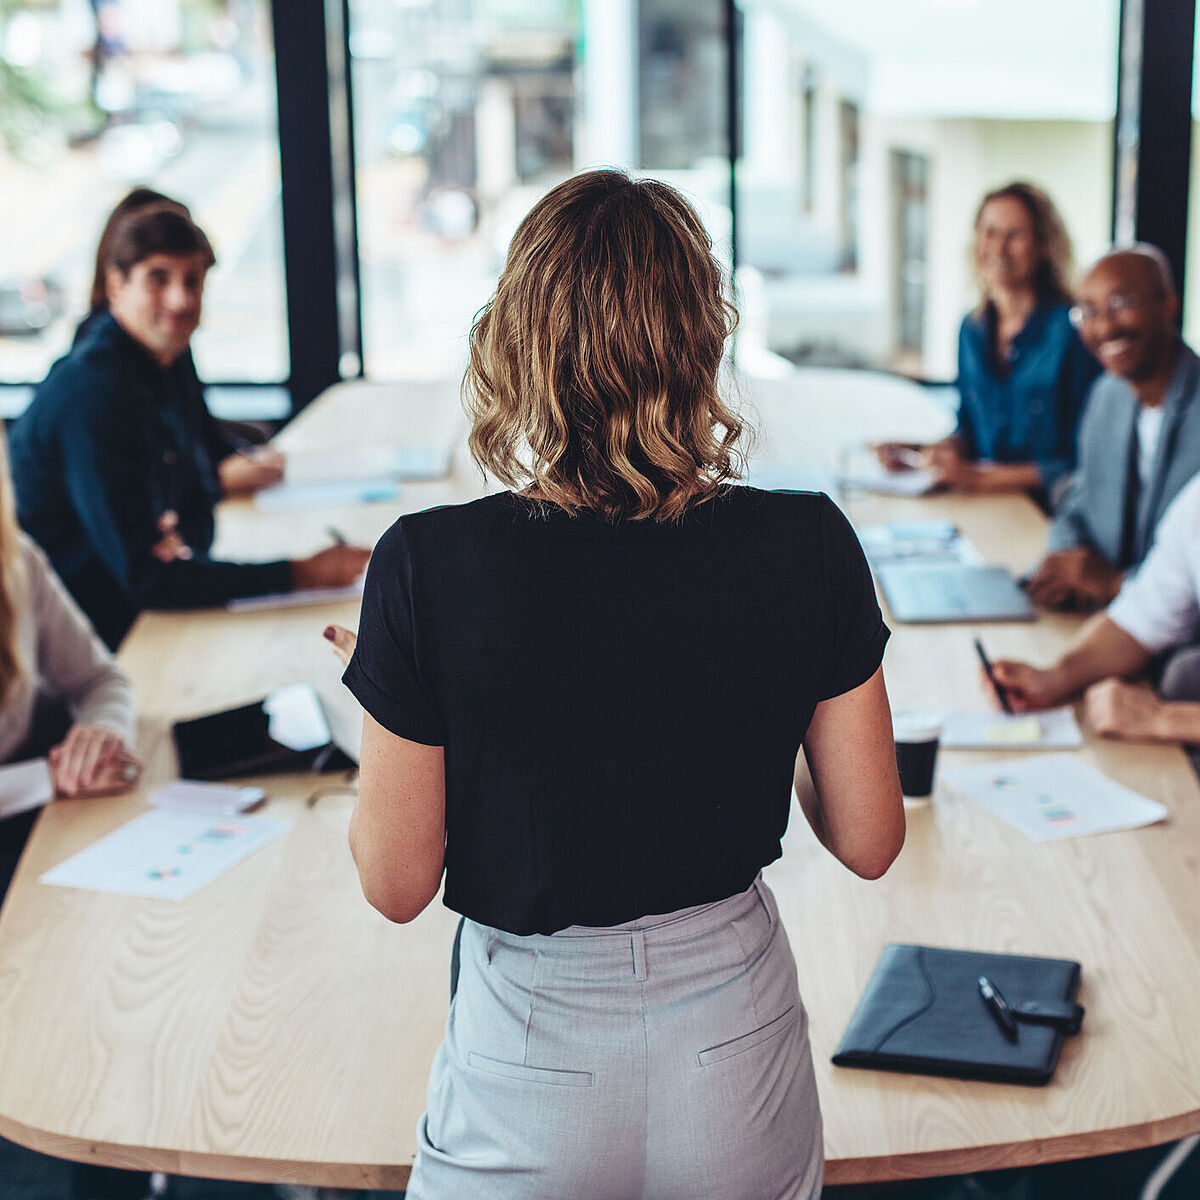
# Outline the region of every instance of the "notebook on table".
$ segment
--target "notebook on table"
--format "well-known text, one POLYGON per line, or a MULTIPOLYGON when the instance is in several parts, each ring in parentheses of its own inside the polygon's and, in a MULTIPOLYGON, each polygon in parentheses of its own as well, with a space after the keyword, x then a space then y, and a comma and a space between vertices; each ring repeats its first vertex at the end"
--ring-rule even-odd
POLYGON ((835 1065, 1035 1085, 1047 1084, 1056 1068, 1064 1036, 1079 1029, 1084 1011, 1074 1003, 1080 982, 1081 964, 1070 960, 956 950, 908 944, 890 944, 884 949, 833 1058, 835 1065), (980 991, 980 976, 990 981, 1006 1000, 1016 1018, 1015 1035, 1008 1034, 980 991))
POLYGON ((966 565, 959 563, 891 563, 878 566, 876 574, 892 615, 898 622, 929 623, 968 621, 1032 620, 1037 616, 1034 608, 1009 571, 1001 566, 966 565))

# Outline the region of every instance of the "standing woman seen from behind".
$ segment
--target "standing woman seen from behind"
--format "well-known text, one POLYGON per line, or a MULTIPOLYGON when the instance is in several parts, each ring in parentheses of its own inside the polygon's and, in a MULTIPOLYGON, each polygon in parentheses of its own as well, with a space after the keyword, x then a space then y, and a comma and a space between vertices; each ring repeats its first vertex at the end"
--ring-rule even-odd
MULTIPOLYGON (((101 795, 124 790, 136 781, 141 768, 132 750, 134 715, 131 687, 35 543, 17 528, 5 439, 0 431, 0 764, 48 756, 51 786, 58 795, 70 797, 101 795)), ((0 900, 4 894, 37 813, 33 810, 0 819, 0 900)))
POLYGON ((466 381, 476 462, 512 489, 472 503, 403 516, 377 546, 368 573, 357 646, 344 679, 366 709, 357 806, 349 834, 366 899, 394 922, 414 919, 445 885, 444 904, 464 916, 459 982, 429 1086, 409 1200, 722 1196, 722 1200, 815 1197, 823 1184, 822 1127, 795 962, 761 869, 780 855, 802 743, 816 784, 805 813, 825 847, 862 877, 881 876, 902 846, 904 823, 881 660, 887 635, 858 541, 828 497, 731 486, 740 423, 718 395, 717 374, 732 317, 706 234, 691 206, 666 184, 599 170, 566 181, 538 203, 516 231, 496 293, 475 324, 466 381))
POLYGON ((1070 323, 1072 251, 1064 223, 1048 195, 1030 183, 1014 182, 985 195, 976 214, 972 258, 981 294, 981 304, 963 319, 958 347, 959 411, 953 435, 931 446, 889 443, 877 448, 882 463, 895 471, 919 465, 929 468, 941 487, 968 492, 1028 491, 1044 503, 1051 503, 1075 465, 1077 427, 1087 393, 1100 370, 1070 323))

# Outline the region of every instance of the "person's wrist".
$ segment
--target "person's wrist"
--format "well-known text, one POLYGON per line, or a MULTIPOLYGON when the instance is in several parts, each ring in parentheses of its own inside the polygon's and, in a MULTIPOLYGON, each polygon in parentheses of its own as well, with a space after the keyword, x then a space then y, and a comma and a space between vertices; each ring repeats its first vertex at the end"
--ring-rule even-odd
POLYGON ((1195 743, 1200 742, 1200 704, 1186 702, 1166 701, 1155 696, 1155 707, 1152 724, 1151 735, 1157 740, 1173 742, 1195 743))
POLYGON ((1103 602, 1106 605, 1112 602, 1119 593, 1124 581, 1124 573, 1117 568, 1113 568, 1106 582, 1106 592, 1103 602))
POLYGON ((1047 703, 1054 704, 1061 702, 1074 693, 1082 690, 1089 681, 1085 677, 1081 678, 1073 660, 1069 656, 1063 658, 1044 671, 1043 678, 1045 685, 1045 698, 1047 703))

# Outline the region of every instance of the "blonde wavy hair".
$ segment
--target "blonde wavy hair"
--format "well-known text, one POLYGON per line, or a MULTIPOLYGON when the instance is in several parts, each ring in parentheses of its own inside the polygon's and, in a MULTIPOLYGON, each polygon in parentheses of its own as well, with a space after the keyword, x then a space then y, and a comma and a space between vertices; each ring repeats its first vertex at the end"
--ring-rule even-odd
POLYGON ((737 322, 709 239, 695 211, 677 191, 658 180, 635 180, 620 171, 600 170, 577 175, 551 190, 528 214, 515 232, 497 289, 474 323, 462 394, 473 424, 468 445, 478 465, 508 486, 574 514, 582 508, 612 518, 676 520, 739 474, 742 423, 718 394, 717 377, 725 342, 737 322))
POLYGON ((17 600, 20 588, 17 574, 22 570, 20 555, 19 529, 16 518, 16 506, 8 462, 7 440, 0 426, 0 704, 8 697, 11 687, 24 671, 18 649, 18 628, 19 614, 17 600))

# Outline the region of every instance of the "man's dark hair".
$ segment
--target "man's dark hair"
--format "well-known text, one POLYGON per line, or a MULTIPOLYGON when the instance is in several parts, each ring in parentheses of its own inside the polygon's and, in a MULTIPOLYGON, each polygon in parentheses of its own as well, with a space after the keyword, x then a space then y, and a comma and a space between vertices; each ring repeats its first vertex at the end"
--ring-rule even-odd
POLYGON ((206 269, 215 263, 215 255, 205 234, 177 204, 168 203, 135 210, 114 230, 109 253, 109 264, 125 276, 140 262, 156 254, 187 256, 199 253, 204 256, 206 269))
POLYGON ((106 272, 111 262, 112 247, 117 230, 128 217, 135 212, 164 205, 174 207, 190 218, 190 212, 185 205, 144 185, 135 188, 117 204, 107 219, 97 247, 94 273, 89 302, 89 311, 106 310, 108 303, 107 297, 106 272))

